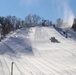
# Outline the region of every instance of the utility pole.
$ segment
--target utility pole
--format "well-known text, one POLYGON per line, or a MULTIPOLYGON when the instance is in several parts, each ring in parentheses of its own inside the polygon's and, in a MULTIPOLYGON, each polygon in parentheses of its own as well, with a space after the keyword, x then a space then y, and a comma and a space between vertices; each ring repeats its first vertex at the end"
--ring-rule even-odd
POLYGON ((11 75, 13 75, 13 68, 14 62, 12 62, 11 65, 11 75))

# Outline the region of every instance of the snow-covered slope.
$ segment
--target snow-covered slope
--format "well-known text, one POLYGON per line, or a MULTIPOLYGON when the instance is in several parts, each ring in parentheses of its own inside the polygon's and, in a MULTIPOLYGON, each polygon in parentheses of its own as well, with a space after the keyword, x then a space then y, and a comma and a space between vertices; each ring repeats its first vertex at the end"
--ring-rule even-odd
POLYGON ((13 75, 76 75, 76 41, 74 41, 74 40, 70 38, 66 38, 63 36, 56 30, 52 27, 48 28, 49 27, 31 27, 33 28, 28 29, 30 28, 25 29, 25 28, 18 30, 10 35, 8 35, 6 39, 1 42, 0 43, 0 75, 11 75, 11 63, 14 62, 13 75), (55 37, 58 42, 51 42, 50 38, 52 37, 55 37))

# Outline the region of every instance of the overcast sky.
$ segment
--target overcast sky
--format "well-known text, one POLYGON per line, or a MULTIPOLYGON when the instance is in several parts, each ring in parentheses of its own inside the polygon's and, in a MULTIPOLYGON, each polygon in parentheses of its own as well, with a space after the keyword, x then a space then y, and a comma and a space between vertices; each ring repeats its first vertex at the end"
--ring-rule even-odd
POLYGON ((62 0, 60 2, 57 2, 59 3, 56 2, 60 0, 4 0, 0 0, 0 16, 6 16, 11 15, 12 16, 16 16, 23 19, 25 18, 25 16, 31 13, 32 14, 36 14, 42 17, 43 18, 48 19, 54 22, 55 22, 57 18, 62 17, 63 13, 59 12, 58 13, 59 4, 61 4, 61 2, 62 1, 65 1, 67 2, 68 5, 74 14, 75 18, 76 16, 76 0, 66 0, 68 1, 64 0, 62 0))

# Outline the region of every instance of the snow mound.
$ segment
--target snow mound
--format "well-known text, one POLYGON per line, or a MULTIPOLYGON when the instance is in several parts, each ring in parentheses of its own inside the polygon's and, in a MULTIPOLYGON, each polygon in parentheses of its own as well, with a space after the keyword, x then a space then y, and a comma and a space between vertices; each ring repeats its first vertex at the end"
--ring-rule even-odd
MULTIPOLYGON (((50 27, 32 27, 30 28, 26 28, 20 29, 10 34, 9 33, 6 39, 5 39, 1 42, 0 43, 0 75, 10 75, 11 73, 11 63, 14 62, 13 73, 13 75, 76 75, 76 41, 75 41, 71 38, 68 39, 64 37, 64 36, 59 33, 62 31, 58 30, 54 29, 56 28, 50 27), (49 40, 49 39, 54 36, 59 42, 60 43, 54 43, 49 40)), ((71 31, 68 33, 73 35, 74 34, 70 33, 71 31)))

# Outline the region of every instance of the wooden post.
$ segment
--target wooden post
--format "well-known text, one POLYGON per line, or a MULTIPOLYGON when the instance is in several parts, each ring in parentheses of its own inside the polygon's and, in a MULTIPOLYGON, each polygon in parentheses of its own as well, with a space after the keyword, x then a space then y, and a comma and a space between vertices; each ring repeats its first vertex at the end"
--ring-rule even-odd
POLYGON ((13 75, 13 66, 14 62, 12 62, 11 65, 11 75, 13 75))

